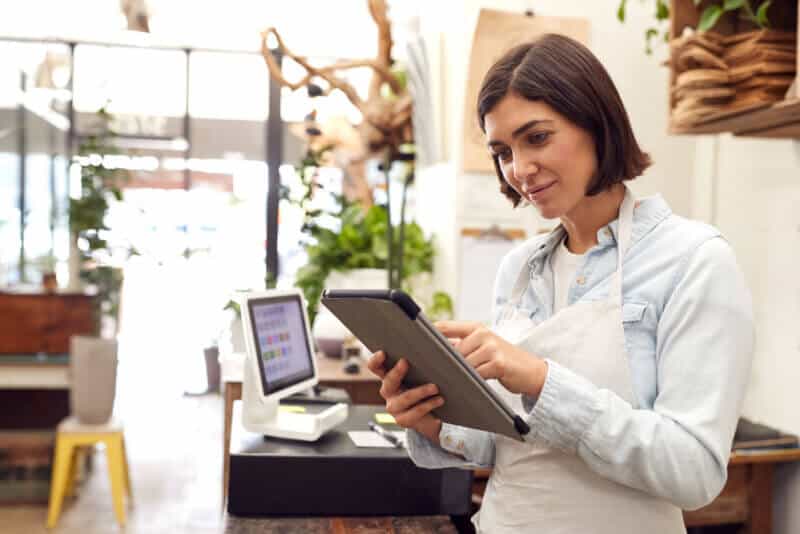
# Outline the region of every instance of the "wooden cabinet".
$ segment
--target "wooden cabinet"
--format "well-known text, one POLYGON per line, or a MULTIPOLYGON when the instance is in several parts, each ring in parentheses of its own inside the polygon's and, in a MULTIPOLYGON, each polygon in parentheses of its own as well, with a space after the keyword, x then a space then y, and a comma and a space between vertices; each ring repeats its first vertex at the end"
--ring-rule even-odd
POLYGON ((95 332, 95 324, 92 297, 84 294, 6 293, 0 292, 0 359, 5 353, 14 355, 43 353, 52 354, 66 354, 69 350, 69 340, 71 336, 81 334, 90 335, 95 332))
POLYGON ((93 297, 82 294, 9 293, 0 291, 0 405, 7 409, 0 410, 0 429, 53 429, 69 412, 68 354, 70 337, 74 335, 92 335, 95 331, 94 309, 93 297))

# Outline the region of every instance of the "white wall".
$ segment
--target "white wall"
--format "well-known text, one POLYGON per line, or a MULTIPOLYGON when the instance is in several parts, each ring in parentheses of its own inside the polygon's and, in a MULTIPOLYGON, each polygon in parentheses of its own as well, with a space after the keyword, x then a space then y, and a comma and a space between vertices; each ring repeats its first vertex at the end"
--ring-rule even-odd
MULTIPOLYGON (((698 140, 697 162, 695 215, 716 225, 733 246, 753 294, 757 336, 753 372, 743 412, 745 416, 800 435, 800 397, 798 393, 800 382, 800 141, 743 139, 725 135, 698 140)), ((782 466, 777 469, 775 506, 776 534, 800 533, 800 467, 782 466)))

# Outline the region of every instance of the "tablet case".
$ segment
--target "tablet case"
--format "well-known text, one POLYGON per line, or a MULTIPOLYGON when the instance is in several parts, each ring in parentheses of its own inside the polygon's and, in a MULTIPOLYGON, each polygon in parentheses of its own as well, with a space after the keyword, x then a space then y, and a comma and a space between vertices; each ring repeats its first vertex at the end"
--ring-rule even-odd
POLYGON ((411 298, 400 290, 326 291, 320 301, 337 317, 373 352, 383 350, 387 356, 386 368, 390 368, 403 356, 410 364, 404 383, 408 388, 429 383, 435 383, 446 403, 432 412, 446 423, 488 431, 522 441, 522 436, 528 433, 529 427, 492 389, 436 329, 431 325, 411 298))

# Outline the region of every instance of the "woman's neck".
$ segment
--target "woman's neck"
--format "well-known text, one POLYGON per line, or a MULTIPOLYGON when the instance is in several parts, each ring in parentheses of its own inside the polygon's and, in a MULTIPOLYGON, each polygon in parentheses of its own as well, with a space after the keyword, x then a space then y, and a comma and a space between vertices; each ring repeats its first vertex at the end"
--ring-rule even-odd
POLYGON ((591 197, 587 196, 567 214, 561 217, 561 222, 567 233, 566 245, 569 251, 575 254, 582 254, 598 243, 597 236, 598 230, 618 217, 620 207, 624 198, 626 189, 623 184, 615 184, 610 190, 591 197))

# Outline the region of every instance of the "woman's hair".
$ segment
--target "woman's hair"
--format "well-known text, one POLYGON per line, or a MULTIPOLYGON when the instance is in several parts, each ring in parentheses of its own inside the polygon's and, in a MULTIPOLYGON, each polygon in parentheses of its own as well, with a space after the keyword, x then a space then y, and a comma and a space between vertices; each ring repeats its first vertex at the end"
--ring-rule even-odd
MULTIPOLYGON (((592 196, 610 188, 614 184, 637 177, 652 163, 649 155, 641 150, 635 138, 626 112, 620 97, 608 73, 596 57, 585 46, 570 38, 554 34, 547 34, 532 42, 516 46, 499 59, 487 72, 478 95, 477 110, 481 130, 485 132, 485 117, 507 94, 514 93, 529 100, 541 101, 593 136, 598 166, 585 194, 592 196)), ((511 200, 516 208, 522 198, 504 179, 497 157, 493 156, 494 166, 499 179, 501 192, 511 200)))

